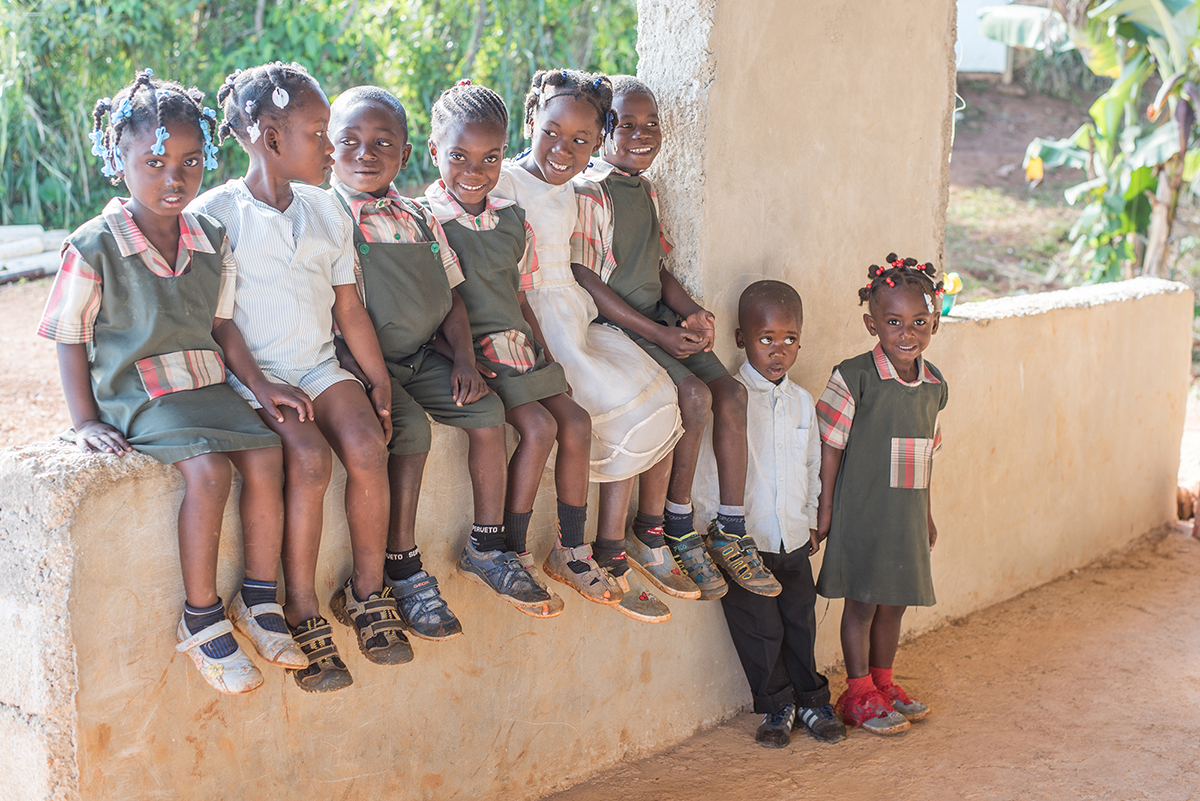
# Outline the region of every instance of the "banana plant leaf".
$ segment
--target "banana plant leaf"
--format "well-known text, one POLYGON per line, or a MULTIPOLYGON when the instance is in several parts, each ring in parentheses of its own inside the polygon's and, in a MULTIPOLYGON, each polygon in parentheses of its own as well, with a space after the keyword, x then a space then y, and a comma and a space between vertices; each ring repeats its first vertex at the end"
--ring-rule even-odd
POLYGON ((1045 51, 1060 52, 1073 49, 1074 45, 1069 37, 1065 21, 1059 13, 1051 9, 1025 5, 986 6, 979 10, 980 32, 985 36, 1009 46, 1045 51))

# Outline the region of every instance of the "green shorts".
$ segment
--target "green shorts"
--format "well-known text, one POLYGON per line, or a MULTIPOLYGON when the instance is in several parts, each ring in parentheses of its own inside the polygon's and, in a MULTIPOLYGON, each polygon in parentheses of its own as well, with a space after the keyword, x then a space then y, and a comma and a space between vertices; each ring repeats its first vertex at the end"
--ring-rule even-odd
POLYGON ((478 429, 503 424, 505 420, 504 404, 493 391, 477 401, 460 407, 455 404, 451 389, 452 363, 428 347, 424 347, 416 353, 397 362, 386 361, 391 378, 392 400, 392 437, 388 444, 389 453, 407 455, 427 452, 431 446, 431 427, 426 413, 439 423, 463 429, 478 429))
MULTIPOLYGON (((713 352, 702 351, 682 359, 674 358, 656 344, 622 327, 622 330, 658 364, 664 369, 677 386, 686 378, 694 375, 706 384, 730 374, 713 352)), ((681 318, 660 300, 652 313, 647 316, 658 324, 674 327, 678 325, 681 318)), ((597 322, 606 322, 602 317, 597 322)))

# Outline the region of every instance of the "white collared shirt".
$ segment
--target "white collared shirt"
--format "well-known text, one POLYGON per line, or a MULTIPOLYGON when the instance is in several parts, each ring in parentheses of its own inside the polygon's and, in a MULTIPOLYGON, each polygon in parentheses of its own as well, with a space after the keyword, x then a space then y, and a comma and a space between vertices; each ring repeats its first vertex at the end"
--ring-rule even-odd
MULTIPOLYGON (((746 526, 760 551, 772 553, 789 552, 808 547, 810 529, 817 528, 817 508, 820 485, 821 452, 814 401, 808 392, 785 376, 777 386, 765 378, 746 361, 735 376, 748 390, 747 419, 748 462, 745 496, 746 526)), ((704 437, 693 488, 693 502, 698 521, 715 517, 719 499, 716 462, 712 444, 710 421, 704 437)))

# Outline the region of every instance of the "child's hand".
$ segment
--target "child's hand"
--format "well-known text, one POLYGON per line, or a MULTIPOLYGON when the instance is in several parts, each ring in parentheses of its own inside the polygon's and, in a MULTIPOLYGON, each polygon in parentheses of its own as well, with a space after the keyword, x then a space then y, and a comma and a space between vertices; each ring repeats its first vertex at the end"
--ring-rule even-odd
POLYGON ((371 402, 383 431, 385 443, 390 442, 392 433, 392 422, 390 417, 391 397, 391 387, 389 382, 371 388, 368 393, 371 402))
POLYGON ((700 336, 704 343, 702 350, 711 352, 715 338, 715 317, 711 312, 702 309, 687 316, 681 323, 682 327, 700 336))
POLYGON ((938 534, 937 529, 931 516, 928 520, 929 540, 930 550, 932 551, 936 542, 938 534))
POLYGON ((682 359, 701 351, 705 349, 706 340, 701 334, 678 327, 671 327, 656 325, 655 328, 659 329, 655 334, 656 343, 673 358, 682 359))
POLYGON ((456 360, 452 369, 451 378, 452 395, 457 406, 463 406, 477 401, 486 395, 489 389, 476 367, 463 361, 456 360))
POLYGON ((284 416, 280 407, 290 407, 296 411, 300 422, 311 421, 315 418, 311 400, 307 394, 301 390, 286 384, 271 382, 265 382, 256 388, 252 388, 256 398, 264 411, 278 422, 283 424, 284 416))
POLYGON ((818 507, 818 523, 816 531, 817 543, 819 543, 828 537, 831 526, 832 511, 830 507, 822 505, 818 507))
POLYGON ((335 350, 335 354, 341 367, 352 374, 357 379, 369 390, 371 387, 371 383, 360 366, 342 337, 338 336, 334 338, 335 350))
POLYGON ((121 432, 112 426, 97 420, 91 420, 76 428, 76 443, 84 452, 95 453, 106 453, 120 455, 134 451, 121 432))
POLYGON ((497 374, 495 372, 478 361, 476 361, 476 369, 484 378, 495 378, 497 374))
POLYGON ((820 544, 823 538, 824 537, 819 536, 816 529, 810 529, 810 547, 809 556, 816 555, 820 549, 820 544))

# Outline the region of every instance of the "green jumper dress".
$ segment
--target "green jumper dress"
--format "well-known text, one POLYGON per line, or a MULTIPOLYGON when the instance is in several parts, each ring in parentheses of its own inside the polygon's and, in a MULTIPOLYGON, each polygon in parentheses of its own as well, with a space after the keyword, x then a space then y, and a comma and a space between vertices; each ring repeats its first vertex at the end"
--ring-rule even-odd
POLYGON ((947 402, 947 385, 934 365, 923 362, 939 383, 923 381, 913 387, 880 376, 872 351, 837 365, 856 405, 834 492, 831 529, 816 589, 826 598, 848 598, 865 603, 901 606, 930 606, 936 603, 931 576, 928 518, 929 482, 938 414, 947 402))
MULTIPOLYGON (((393 434, 387 449, 396 456, 428 452, 433 436, 426 413, 440 423, 466 429, 484 428, 505 423, 504 408, 499 398, 490 393, 476 402, 459 407, 454 402, 451 385, 452 363, 436 352, 430 342, 452 307, 451 289, 438 253, 440 247, 418 208, 412 216, 427 241, 419 243, 368 242, 357 225, 352 228, 363 281, 366 308, 374 326, 391 381, 393 434)), ((334 193, 349 213, 345 200, 334 193)))
POLYGON ((519 207, 514 205, 495 210, 499 220, 493 230, 477 231, 456 223, 444 226, 447 240, 458 257, 466 280, 456 288, 463 300, 470 320, 477 361, 496 373, 495 378, 486 378, 487 383, 499 396, 507 409, 567 392, 568 387, 563 369, 559 364, 546 362, 542 348, 534 339, 532 329, 522 315, 518 298, 521 277, 517 268, 526 250, 525 215, 519 207), (523 372, 516 366, 497 363, 487 358, 481 340, 501 332, 517 332, 536 354, 534 364, 523 372))
MULTIPOLYGON (((613 171, 601 182, 611 201, 613 212, 613 256, 617 266, 609 277, 608 286, 637 312, 659 324, 672 327, 679 325, 681 318, 662 301, 662 285, 659 273, 661 261, 666 254, 662 244, 660 223, 649 189, 641 176, 629 176, 613 171)), ((676 359, 657 345, 627 329, 622 329, 666 371, 677 385, 691 374, 707 384, 729 373, 714 353, 702 351, 682 359, 676 359)), ((597 322, 610 322, 601 316, 597 322)))
POLYGON ((225 380, 223 353, 211 334, 218 302, 222 262, 219 245, 225 238, 224 228, 206 216, 196 215, 210 243, 218 243, 217 253, 191 252, 191 266, 179 276, 160 277, 148 268, 138 253, 122 257, 118 244, 101 217, 93 220, 74 231, 69 240, 101 278, 102 296, 89 353, 91 381, 101 421, 119 429, 133 448, 169 465, 206 453, 238 451, 280 446, 280 440, 225 380))

